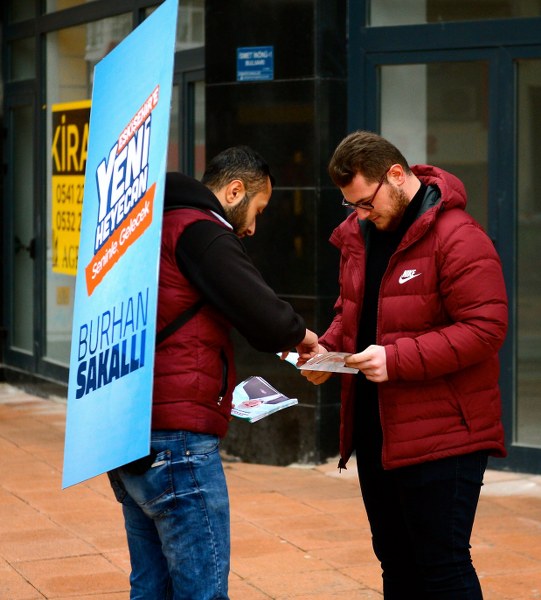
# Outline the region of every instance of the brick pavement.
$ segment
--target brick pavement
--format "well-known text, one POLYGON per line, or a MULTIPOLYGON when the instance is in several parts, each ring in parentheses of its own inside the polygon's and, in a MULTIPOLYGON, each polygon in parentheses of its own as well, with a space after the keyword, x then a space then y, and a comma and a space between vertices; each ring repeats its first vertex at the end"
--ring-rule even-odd
MULTIPOLYGON (((116 502, 104 475, 62 491, 61 476, 66 402, 61 398, 42 399, 5 384, 0 384, 0 600, 128 600, 129 563, 120 508, 116 502)), ((354 467, 338 475, 335 465, 275 467, 226 461, 225 465, 232 505, 232 570, 230 578, 231 600, 333 600, 381 600, 381 575, 370 546, 369 531, 360 500, 354 467)), ((541 477, 488 471, 472 540, 474 560, 482 583, 486 600, 541 600, 541 477)))

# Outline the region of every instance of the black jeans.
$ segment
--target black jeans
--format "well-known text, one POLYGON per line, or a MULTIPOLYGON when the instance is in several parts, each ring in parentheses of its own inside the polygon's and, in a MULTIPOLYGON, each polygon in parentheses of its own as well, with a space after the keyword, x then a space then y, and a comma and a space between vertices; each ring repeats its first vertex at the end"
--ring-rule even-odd
POLYGON ((384 600, 482 600, 482 592, 470 555, 470 539, 484 473, 487 463, 487 453, 481 452, 453 457, 394 470, 386 471, 370 456, 365 460, 358 448, 357 461, 361 489, 372 533, 374 551, 382 565, 384 600))

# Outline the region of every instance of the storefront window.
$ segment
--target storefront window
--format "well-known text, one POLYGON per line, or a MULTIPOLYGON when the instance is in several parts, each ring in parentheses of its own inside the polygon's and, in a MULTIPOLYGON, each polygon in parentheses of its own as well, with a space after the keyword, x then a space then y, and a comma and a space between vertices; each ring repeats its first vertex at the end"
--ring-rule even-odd
POLYGON ((47 0, 47 4, 46 8, 47 12, 53 12, 70 8, 83 4, 87 3, 89 0, 47 0))
POLYGON ((68 364, 71 344, 71 329, 75 282, 77 267, 78 239, 86 157, 89 111, 94 66, 131 32, 131 15, 122 15, 51 33, 47 37, 47 142, 48 154, 46 190, 47 195, 46 314, 46 358, 61 364, 68 364))
MULTIPOLYGON (((199 179, 203 174, 205 166, 205 85, 202 58, 200 65, 194 66, 193 59, 189 61, 189 66, 185 66, 182 59, 183 53, 190 55, 190 51, 205 46, 205 0, 182 0, 179 5, 175 50, 179 59, 175 70, 169 135, 168 170, 180 170, 199 179)), ((147 16, 155 9, 147 9, 147 16)))
POLYGON ((186 77, 180 77, 181 81, 173 86, 172 105, 170 122, 167 166, 168 170, 178 170, 183 171, 198 179, 202 177, 205 167, 205 85, 203 79, 186 77))
POLYGON ((10 62, 10 71, 9 76, 11 81, 17 81, 35 78, 35 72, 36 59, 35 48, 35 38, 24 38, 11 43, 10 62))
POLYGON ((381 70, 381 123, 382 135, 395 143, 403 151, 410 164, 433 164, 454 174, 464 182, 468 195, 467 211, 471 214, 486 228, 487 224, 488 188, 488 101, 487 78, 488 65, 483 62, 457 62, 383 66, 381 70), (468 152, 464 153, 464 140, 468 140, 468 152))
POLYGON ((484 20, 535 17, 541 16, 541 3, 537 0, 477 0, 473 2, 469 1, 445 0, 371 0, 370 6, 369 23, 373 26, 388 26, 475 20, 484 20))
POLYGON ((35 16, 36 2, 32 1, 8 0, 7 5, 7 16, 8 22, 18 22, 36 17, 35 16))
POLYGON ((180 159, 180 130, 179 126, 180 118, 180 90, 178 85, 173 85, 172 91, 171 110, 168 145, 167 164, 167 171, 177 171, 181 170, 180 159))
POLYGON ((541 273, 538 267, 541 254, 541 200, 538 190, 538 161, 541 154, 541 59, 518 61, 518 108, 517 112, 518 128, 518 253, 517 370, 517 378, 516 441, 522 445, 541 448, 541 324, 539 309, 541 302, 541 273))
POLYGON ((181 1, 179 5, 179 12, 177 30, 177 50, 182 50, 204 46, 205 41, 204 34, 204 27, 205 23, 204 18, 205 5, 204 0, 189 0, 185 2, 181 1))
POLYGON ((193 150, 194 154, 194 177, 198 179, 202 177, 206 165, 205 148, 205 86, 204 81, 200 80, 193 83, 194 99, 194 146, 193 150))
MULTIPOLYGON (((180 0, 179 4, 178 15, 176 41, 176 51, 187 50, 204 46, 205 42, 205 0, 180 0)), ((153 7, 146 10, 146 16, 152 13, 157 7, 153 7)))

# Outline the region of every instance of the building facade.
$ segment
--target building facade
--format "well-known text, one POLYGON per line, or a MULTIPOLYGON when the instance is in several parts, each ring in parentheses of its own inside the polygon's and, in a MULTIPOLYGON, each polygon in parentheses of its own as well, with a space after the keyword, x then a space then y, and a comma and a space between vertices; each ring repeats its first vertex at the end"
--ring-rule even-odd
MULTIPOLYGON (((541 155, 541 2, 537 0, 263 0, 257 1, 179 0, 168 166, 199 177, 207 159, 229 145, 245 143, 262 152, 277 178, 273 199, 247 249, 269 283, 304 315, 310 327, 322 333, 331 319, 337 288, 338 257, 327 241, 332 230, 345 216, 338 193, 326 175, 326 165, 337 142, 357 127, 377 131, 392 140, 412 163, 435 163, 462 178, 469 193, 468 209, 487 230, 502 258, 510 301, 510 330, 501 355, 501 383, 509 459, 494 462, 493 467, 541 473, 541 261, 541 201, 535 194, 536 158, 541 155)), ((64 393, 68 375, 76 260, 77 216, 80 212, 84 166, 85 116, 89 111, 94 66, 160 4, 151 0, 7 0, 2 4, 1 151, 2 227, 0 375, 4 380, 34 385, 37 391, 64 393)), ((224 449, 244 459, 279 464, 320 461, 337 453, 339 392, 336 381, 316 389, 275 357, 257 353, 236 336, 239 377, 260 374, 289 395, 299 397, 299 406, 252 426, 233 422, 224 449)))

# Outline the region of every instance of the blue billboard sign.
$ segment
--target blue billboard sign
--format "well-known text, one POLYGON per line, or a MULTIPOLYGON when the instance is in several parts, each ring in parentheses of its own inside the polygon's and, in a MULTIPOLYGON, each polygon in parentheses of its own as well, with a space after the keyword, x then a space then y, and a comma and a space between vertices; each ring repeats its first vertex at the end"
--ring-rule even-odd
POLYGON ((149 453, 159 259, 172 87, 174 54, 178 0, 166 0, 138 27, 95 66, 93 87, 73 320, 62 487, 68 487, 143 456, 149 453))

